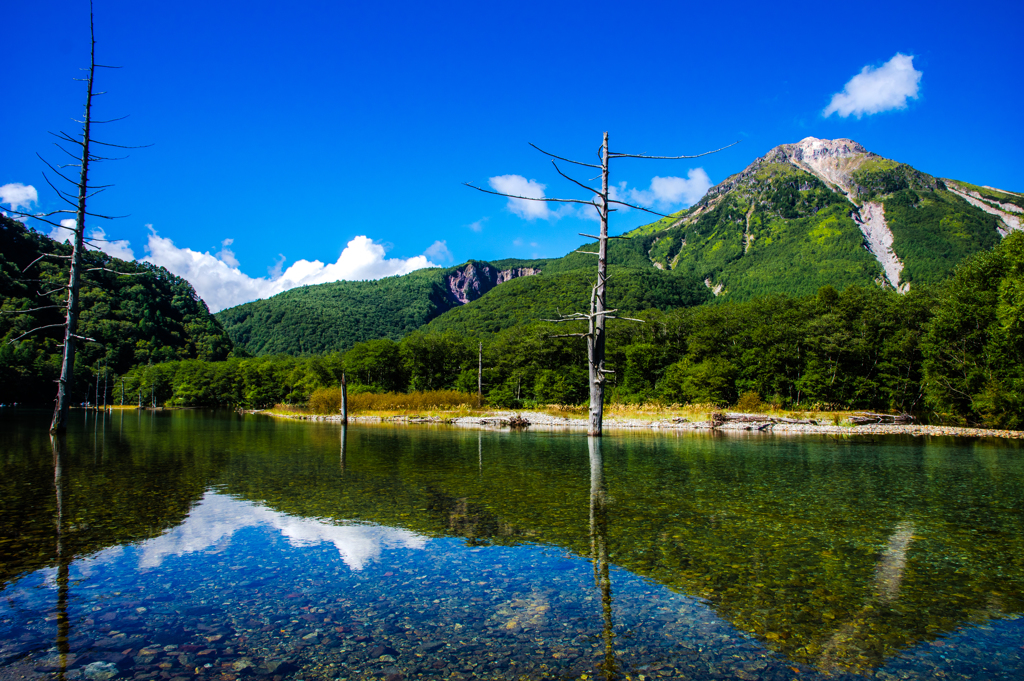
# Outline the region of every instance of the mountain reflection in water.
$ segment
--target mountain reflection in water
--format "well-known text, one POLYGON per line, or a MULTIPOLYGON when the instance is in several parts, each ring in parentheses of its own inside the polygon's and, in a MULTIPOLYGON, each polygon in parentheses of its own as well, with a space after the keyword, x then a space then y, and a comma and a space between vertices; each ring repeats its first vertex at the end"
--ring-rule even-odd
POLYGON ((1016 678, 1022 675, 1022 451, 1012 443, 759 437, 734 438, 621 435, 596 441, 576 434, 491 432, 281 423, 257 417, 179 411, 165 416, 130 414, 89 420, 59 449, 45 435, 45 419, 3 420, 0 436, 0 672, 80 677, 115 672, 127 678, 228 678, 245 675, 314 678, 471 678, 690 677, 779 678, 829 676, 1016 678))

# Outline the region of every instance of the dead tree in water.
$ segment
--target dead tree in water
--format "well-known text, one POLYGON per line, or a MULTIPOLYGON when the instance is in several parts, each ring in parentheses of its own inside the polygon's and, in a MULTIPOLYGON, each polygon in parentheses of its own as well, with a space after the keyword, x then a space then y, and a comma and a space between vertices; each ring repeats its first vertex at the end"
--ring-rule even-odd
POLYGON ((617 318, 612 314, 617 310, 606 310, 608 239, 625 237, 608 237, 608 220, 610 212, 616 211, 612 204, 624 206, 663 217, 670 216, 639 206, 611 198, 609 186, 609 160, 619 158, 630 158, 672 160, 698 158, 732 146, 694 155, 670 156, 657 156, 611 152, 609 148, 609 136, 605 131, 599 153, 600 164, 580 162, 549 153, 532 144, 535 149, 550 157, 557 173, 561 176, 585 190, 593 193, 593 198, 587 200, 560 198, 539 198, 514 195, 483 189, 470 183, 464 184, 479 191, 509 198, 543 202, 584 204, 595 207, 600 220, 600 235, 580 234, 598 240, 598 251, 576 251, 598 256, 597 279, 592 289, 589 313, 578 313, 547 321, 561 322, 583 320, 588 321, 588 330, 584 333, 563 335, 587 338, 589 389, 590 398, 588 434, 594 436, 602 435, 605 375, 613 372, 605 368, 605 320, 617 318), (601 189, 591 187, 563 173, 556 164, 555 159, 580 166, 601 170, 601 189))
POLYGON ((63 327, 63 352, 55 408, 50 427, 52 433, 63 433, 66 428, 78 341, 97 342, 78 334, 79 310, 79 294, 83 273, 97 270, 132 276, 137 273, 115 272, 104 267, 83 268, 83 253, 87 244, 95 246, 95 242, 104 240, 85 237, 85 217, 107 219, 115 217, 87 211, 87 200, 111 185, 97 186, 90 183, 89 175, 91 163, 114 159, 96 154, 92 145, 124 149, 135 148, 94 140, 92 125, 114 121, 93 121, 93 98, 106 93, 94 91, 94 77, 97 68, 119 68, 95 63, 95 37, 92 6, 90 1, 90 61, 87 78, 79 79, 86 83, 86 95, 82 130, 78 138, 63 132, 54 135, 63 143, 77 145, 80 149, 73 153, 56 142, 57 147, 77 162, 55 166, 43 161, 52 172, 75 187, 77 195, 58 189, 44 173, 44 179, 60 198, 72 207, 38 214, 12 210, 15 214, 39 220, 72 233, 70 255, 45 254, 24 268, 23 273, 44 258, 55 258, 69 261, 68 284, 44 295, 63 290, 67 293, 63 304, 47 307, 64 307, 64 323, 34 328, 9 342, 15 342, 31 334, 48 328, 63 327), (60 171, 68 166, 80 169, 77 182, 60 171), (60 215, 75 215, 73 226, 57 221, 60 215))

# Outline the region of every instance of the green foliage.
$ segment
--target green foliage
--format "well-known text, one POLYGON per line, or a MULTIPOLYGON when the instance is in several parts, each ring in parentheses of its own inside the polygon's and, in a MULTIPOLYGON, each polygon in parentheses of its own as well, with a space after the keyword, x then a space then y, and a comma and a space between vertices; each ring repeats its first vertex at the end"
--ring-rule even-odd
MULTIPOLYGON (((163 269, 146 263, 121 261, 98 251, 87 251, 83 257, 84 269, 103 268, 113 271, 87 271, 82 278, 78 335, 96 340, 78 345, 72 402, 94 399, 96 374, 120 374, 137 364, 192 358, 217 361, 225 358, 233 351, 230 339, 189 284, 163 269)), ((13 220, 0 215, 0 311, 0 402, 50 403, 54 396, 53 380, 58 377, 61 353, 64 291, 68 281, 67 260, 44 258, 23 273, 24 268, 45 253, 65 257, 71 253, 71 245, 58 243, 13 220), (54 325, 13 344, 7 342, 35 328, 54 325), (16 312, 46 306, 57 307, 20 314, 16 312), (38 293, 49 291, 51 295, 39 297, 38 293)))
POLYGON ((958 267, 953 276, 941 289, 939 302, 922 344, 927 376, 925 387, 929 403, 941 419, 964 423, 974 423, 993 427, 1024 428, 1024 233, 1016 232, 1007 237, 995 250, 979 254, 958 267))
MULTIPOLYGON (((490 334, 543 319, 553 319, 562 315, 589 309, 590 294, 596 274, 592 256, 585 256, 591 258, 590 267, 550 274, 547 268, 541 276, 518 278, 503 284, 479 299, 444 313, 423 328, 426 333, 440 333, 453 332, 464 335, 490 334)), ((668 309, 695 306, 712 298, 704 285, 691 277, 656 270, 627 268, 613 265, 609 267, 607 304, 609 308, 632 312, 651 308, 668 309)))
POLYGON ((362 341, 385 338, 397 341, 454 305, 447 297, 443 279, 449 270, 425 269, 401 276, 358 282, 342 281, 293 289, 264 300, 259 300, 221 311, 216 315, 236 344, 254 355, 283 354, 299 355, 343 351, 362 341))
MULTIPOLYGON (((821 287, 815 295, 793 298, 776 295, 739 302, 633 313, 647 323, 611 321, 608 328, 609 391, 613 400, 621 402, 679 402, 729 404, 769 394, 774 405, 797 406, 823 402, 845 408, 929 412, 934 420, 1020 428, 1024 402, 1024 234, 1013 234, 994 250, 972 257, 937 294, 921 286, 904 295, 877 287, 821 287)), ((584 330, 583 323, 557 324, 533 320, 486 334, 418 331, 399 342, 381 340, 358 344, 344 355, 302 358, 284 356, 235 359, 218 363, 183 361, 136 368, 127 378, 130 394, 138 391, 170 404, 267 406, 280 402, 304 403, 320 386, 332 395, 343 370, 356 382, 352 393, 451 390, 471 393, 475 387, 478 343, 483 342, 484 391, 492 407, 521 407, 543 403, 582 404, 587 398, 586 345, 581 337, 559 337, 584 330)))
POLYGON ((913 285, 936 284, 948 277, 958 263, 966 257, 992 248, 999 242, 998 219, 972 206, 948 191, 918 191, 903 189, 884 201, 885 217, 893 236, 893 250, 905 264, 900 279, 913 285))

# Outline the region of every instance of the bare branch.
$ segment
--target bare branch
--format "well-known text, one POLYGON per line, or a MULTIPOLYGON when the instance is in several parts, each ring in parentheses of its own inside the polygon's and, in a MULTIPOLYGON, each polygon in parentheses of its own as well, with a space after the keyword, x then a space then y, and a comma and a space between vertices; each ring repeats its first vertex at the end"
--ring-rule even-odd
POLYGON ((546 150, 541 149, 532 143, 527 143, 531 146, 542 153, 551 157, 571 163, 582 166, 601 169, 603 167, 600 165, 590 164, 576 161, 566 158, 555 155, 545 151, 546 150))
POLYGON ((599 254, 601 253, 597 252, 586 251, 580 250, 573 251, 577 253, 596 255, 601 255, 599 254))
POLYGON ((76 207, 76 203, 68 198, 66 194, 59 189, 50 182, 49 178, 43 172, 44 179, 51 188, 56 192, 57 192, 58 196, 71 205, 76 207))
POLYGON ((571 334, 550 334, 546 336, 549 338, 575 337, 588 337, 591 335, 588 333, 575 333, 571 334))
POLYGON ((45 306, 23 310, 12 310, 0 311, 0 314, 25 314, 41 310, 50 309, 62 309, 66 306, 62 305, 52 305, 48 306, 45 306))
POLYGON ((130 216, 130 214, 121 215, 117 216, 108 216, 100 214, 92 213, 84 210, 84 214, 93 217, 104 219, 122 219, 130 216))
POLYGON ((65 326, 64 322, 59 324, 55 324, 37 327, 19 336, 8 341, 8 344, 12 344, 23 338, 36 332, 50 328, 54 328, 59 327, 63 328, 65 326))
POLYGON ((600 190, 590 187, 578 181, 562 172, 558 167, 554 160, 551 160, 552 164, 555 168, 559 175, 579 186, 584 189, 592 192, 596 194, 600 195, 600 190))
POLYGON ((97 343, 99 343, 100 342, 94 339, 82 336, 75 334, 69 334, 74 338, 80 340, 97 343))
POLYGON ((626 206, 632 208, 646 212, 663 217, 669 218, 674 216, 664 214, 639 206, 616 200, 612 199, 609 199, 609 203, 613 203, 626 206))
MULTIPOLYGON (((578 233, 579 235, 591 238, 600 240, 601 237, 593 235, 582 233, 578 233)), ((612 236, 610 235, 606 238, 613 239, 627 239, 632 238, 627 236, 612 236)))
POLYGON ((736 142, 715 150, 709 151, 694 155, 670 156, 654 156, 638 154, 629 154, 608 152, 608 158, 632 158, 655 159, 666 160, 689 159, 697 158, 715 153, 731 147, 739 143, 737 140, 736 142))
MULTIPOLYGON (((93 124, 103 124, 120 121, 127 118, 131 115, 126 113, 126 115, 113 119, 98 121, 94 120, 90 122, 93 124)), ((121 68, 119 67, 110 67, 113 68, 121 68)))
POLYGON ((44 297, 50 295, 59 291, 65 290, 69 287, 66 284, 51 290, 44 293, 40 291, 37 295, 40 297, 44 297))
POLYGON ((97 271, 103 271, 113 273, 118 275, 127 276, 136 276, 145 274, 149 274, 146 272, 141 272, 131 273, 121 272, 102 267, 95 267, 83 270, 84 272, 97 271))
POLYGON ((57 132, 59 133, 54 133, 51 131, 48 133, 60 139, 82 146, 85 144, 82 141, 62 131, 57 132))
POLYGON ((67 177, 45 159, 41 155, 37 153, 37 157, 53 172, 59 175, 63 179, 71 184, 76 184, 76 182, 67 177))
POLYGON ((143 145, 137 145, 133 146, 116 144, 103 142, 95 139, 91 139, 90 142, 94 144, 99 144, 105 146, 126 149, 136 149, 147 148, 153 146, 153 144, 143 145))
POLYGON ((47 257, 53 257, 63 259, 71 259, 71 256, 64 256, 55 254, 44 253, 27 265, 21 270, 23 274, 29 268, 41 260, 47 257))
POLYGON ((590 205, 595 205, 592 201, 588 201, 572 199, 552 198, 539 198, 514 195, 483 189, 469 183, 462 183, 466 186, 485 193, 511 198, 536 201, 547 202, 576 203, 590 205))

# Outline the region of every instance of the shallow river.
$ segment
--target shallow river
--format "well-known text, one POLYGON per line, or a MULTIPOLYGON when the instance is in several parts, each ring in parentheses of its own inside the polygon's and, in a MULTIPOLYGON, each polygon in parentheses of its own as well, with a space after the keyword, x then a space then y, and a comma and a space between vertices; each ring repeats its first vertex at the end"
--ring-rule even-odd
POLYGON ((561 679, 1024 678, 1024 447, 1017 441, 756 435, 615 433, 598 441, 577 433, 490 431, 289 422, 223 412, 126 412, 105 416, 75 412, 66 441, 50 442, 45 412, 0 410, 0 678, 161 679, 561 679))

